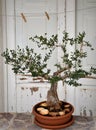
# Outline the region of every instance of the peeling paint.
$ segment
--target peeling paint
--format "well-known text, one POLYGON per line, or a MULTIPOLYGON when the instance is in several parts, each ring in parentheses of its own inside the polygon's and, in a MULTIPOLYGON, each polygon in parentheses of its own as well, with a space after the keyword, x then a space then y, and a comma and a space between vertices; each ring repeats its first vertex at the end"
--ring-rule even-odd
POLYGON ((87 89, 83 89, 86 94, 87 89))
POLYGON ((80 110, 80 116, 82 116, 82 112, 80 110))
POLYGON ((24 87, 21 87, 22 90, 24 90, 24 87))
POLYGON ((13 106, 11 106, 11 110, 13 111, 13 106))
POLYGON ((93 116, 93 114, 92 110, 89 110, 90 116, 93 116))
POLYGON ((20 78, 20 80, 26 80, 28 78, 20 78))
POLYGON ((35 92, 39 90, 39 87, 32 87, 34 88, 30 88, 31 92, 32 96, 34 91, 35 92))
POLYGON ((40 94, 40 98, 42 98, 41 92, 40 94))
POLYGON ((86 115, 86 110, 84 109, 83 111, 83 115, 86 116, 87 114, 86 115))
POLYGON ((90 99, 92 96, 93 95, 90 95, 90 99))

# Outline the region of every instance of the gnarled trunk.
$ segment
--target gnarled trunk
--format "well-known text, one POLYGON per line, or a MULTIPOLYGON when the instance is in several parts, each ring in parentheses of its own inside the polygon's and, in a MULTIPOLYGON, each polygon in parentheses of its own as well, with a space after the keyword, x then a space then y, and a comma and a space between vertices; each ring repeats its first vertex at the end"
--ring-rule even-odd
POLYGON ((47 102, 49 110, 50 111, 57 111, 61 110, 60 103, 57 92, 57 83, 53 83, 55 84, 51 84, 51 86, 47 94, 47 102))

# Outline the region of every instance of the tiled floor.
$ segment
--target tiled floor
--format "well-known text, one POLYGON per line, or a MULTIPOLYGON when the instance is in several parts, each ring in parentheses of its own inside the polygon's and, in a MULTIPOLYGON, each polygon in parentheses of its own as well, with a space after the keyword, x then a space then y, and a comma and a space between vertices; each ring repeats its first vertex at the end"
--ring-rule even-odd
MULTIPOLYGON (((45 129, 38 126, 34 124, 34 116, 30 114, 22 113, 0 113, 0 130, 47 130, 49 129, 45 129)), ((74 116, 75 121, 74 122, 72 125, 66 128, 62 129, 57 129, 60 130, 96 130, 96 117, 92 118, 93 117, 86 117, 74 116)))

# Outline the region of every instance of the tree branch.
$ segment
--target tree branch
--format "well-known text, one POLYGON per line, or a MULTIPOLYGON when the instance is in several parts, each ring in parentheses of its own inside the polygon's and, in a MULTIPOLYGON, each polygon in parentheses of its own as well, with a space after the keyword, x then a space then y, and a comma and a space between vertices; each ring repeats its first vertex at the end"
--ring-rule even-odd
POLYGON ((63 80, 69 77, 68 75, 63 75, 65 76, 61 76, 62 81, 63 80))
POLYGON ((70 69, 70 67, 65 67, 61 69, 56 71, 55 73, 54 71, 54 75, 58 75, 64 71, 70 69))
POLYGON ((83 48, 83 43, 82 41, 80 48, 80 52, 84 51, 82 50, 83 48))

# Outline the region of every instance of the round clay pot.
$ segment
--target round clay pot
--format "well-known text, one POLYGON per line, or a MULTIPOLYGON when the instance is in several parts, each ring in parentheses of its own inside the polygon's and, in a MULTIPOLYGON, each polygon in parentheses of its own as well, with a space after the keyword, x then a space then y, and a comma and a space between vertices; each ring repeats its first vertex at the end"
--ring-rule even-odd
POLYGON ((40 126, 46 128, 50 128, 54 129, 55 126, 55 130, 57 128, 65 128, 63 127, 68 126, 73 123, 73 118, 72 113, 74 112, 74 108, 70 103, 64 102, 65 103, 69 104, 71 106, 71 110, 66 114, 61 116, 57 116, 51 117, 53 116, 46 116, 48 115, 45 116, 40 114, 36 111, 36 107, 37 109, 40 104, 45 102, 46 101, 42 102, 41 102, 37 104, 33 107, 33 113, 35 117, 35 123, 40 126))

